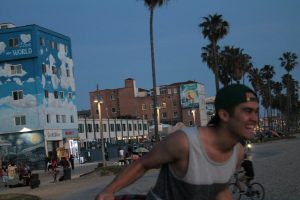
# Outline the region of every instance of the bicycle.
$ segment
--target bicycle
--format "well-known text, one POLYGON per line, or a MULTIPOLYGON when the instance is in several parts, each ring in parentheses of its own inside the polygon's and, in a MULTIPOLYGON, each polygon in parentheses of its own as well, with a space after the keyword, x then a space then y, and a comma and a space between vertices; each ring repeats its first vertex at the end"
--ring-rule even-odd
POLYGON ((243 172, 244 171, 239 171, 234 174, 234 177, 235 181, 229 184, 229 190, 230 190, 234 200, 240 200, 242 196, 243 195, 253 200, 263 200, 265 196, 265 191, 263 185, 257 182, 250 183, 246 183, 246 190, 245 192, 241 192, 241 190, 239 186, 239 176, 238 174, 243 172))

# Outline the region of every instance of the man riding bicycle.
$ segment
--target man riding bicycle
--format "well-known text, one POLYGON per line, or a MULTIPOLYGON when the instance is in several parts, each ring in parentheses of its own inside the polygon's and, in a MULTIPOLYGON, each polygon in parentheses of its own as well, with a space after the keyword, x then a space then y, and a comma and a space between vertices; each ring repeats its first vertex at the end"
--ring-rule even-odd
MULTIPOLYGON (((250 181, 253 180, 255 175, 254 174, 253 164, 251 160, 249 155, 245 154, 244 153, 245 158, 241 164, 241 166, 243 169, 244 174, 241 177, 240 175, 239 181, 240 183, 244 183, 246 186, 249 185, 250 181)), ((241 192, 245 192, 245 190, 241 186, 239 183, 239 186, 241 190, 241 192)))

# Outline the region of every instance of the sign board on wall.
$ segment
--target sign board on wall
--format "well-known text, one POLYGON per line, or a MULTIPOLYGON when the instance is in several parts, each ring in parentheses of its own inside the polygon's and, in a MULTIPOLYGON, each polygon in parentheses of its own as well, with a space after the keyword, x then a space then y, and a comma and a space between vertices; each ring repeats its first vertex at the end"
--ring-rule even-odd
POLYGON ((198 85, 197 83, 194 83, 190 84, 180 85, 180 94, 181 104, 182 108, 198 108, 199 106, 200 96, 199 92, 198 85))
POLYGON ((45 135, 45 139, 49 141, 53 141, 62 140, 63 136, 62 138, 62 130, 46 130, 44 131, 45 135))
POLYGON ((68 129, 70 130, 63 130, 63 138, 78 138, 79 136, 78 135, 78 131, 73 129, 68 129))

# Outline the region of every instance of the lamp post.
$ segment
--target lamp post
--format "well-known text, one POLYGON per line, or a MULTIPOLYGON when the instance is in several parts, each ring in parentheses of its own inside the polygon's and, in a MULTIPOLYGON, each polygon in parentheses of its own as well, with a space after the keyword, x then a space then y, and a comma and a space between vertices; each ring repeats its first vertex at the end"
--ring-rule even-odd
POLYGON ((105 149, 103 134, 102 124, 101 109, 101 103, 103 103, 103 100, 101 96, 99 95, 98 94, 94 100, 95 104, 96 102, 98 107, 99 123, 99 127, 101 142, 102 159, 103 166, 106 166, 105 154, 104 147, 105 149))
POLYGON ((193 118, 193 122, 194 126, 196 126, 195 121, 195 109, 193 109, 191 110, 193 118))

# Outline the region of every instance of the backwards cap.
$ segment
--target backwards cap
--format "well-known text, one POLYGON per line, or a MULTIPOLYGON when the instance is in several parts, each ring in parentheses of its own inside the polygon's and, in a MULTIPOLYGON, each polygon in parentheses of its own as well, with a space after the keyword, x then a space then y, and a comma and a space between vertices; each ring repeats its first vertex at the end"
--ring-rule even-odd
POLYGON ((253 90, 246 86, 241 84, 233 84, 220 89, 218 92, 215 99, 215 108, 216 112, 220 109, 224 109, 229 108, 233 106, 235 106, 241 103, 253 101, 258 102, 258 99, 256 94, 253 90), (249 92, 253 94, 255 97, 249 95, 249 92))

